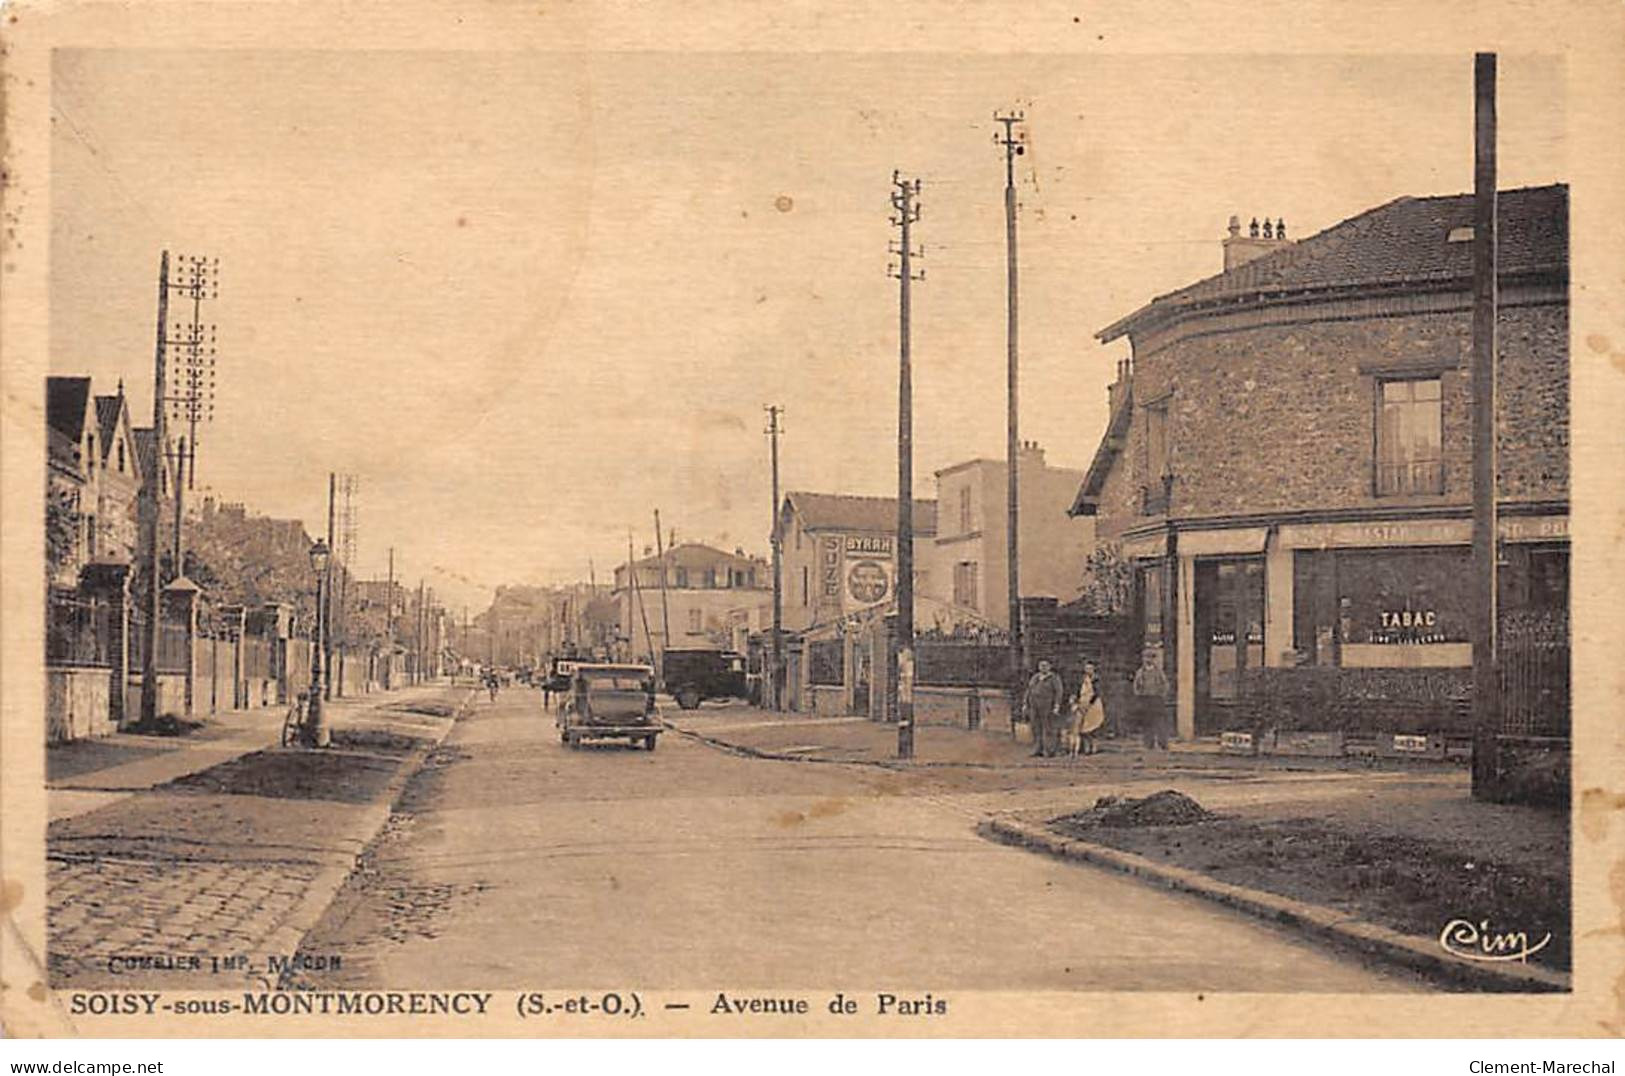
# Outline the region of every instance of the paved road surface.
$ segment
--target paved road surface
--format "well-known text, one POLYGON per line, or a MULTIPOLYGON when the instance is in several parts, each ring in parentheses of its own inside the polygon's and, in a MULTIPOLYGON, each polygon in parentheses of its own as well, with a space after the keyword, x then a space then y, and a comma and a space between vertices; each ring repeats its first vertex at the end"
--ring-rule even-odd
POLYGON ((1416 990, 1417 981, 1332 954, 1256 921, 1119 876, 988 843, 973 833, 981 809, 974 793, 948 793, 929 778, 869 767, 769 761, 737 757, 670 733, 654 753, 612 745, 567 751, 534 692, 512 687, 494 705, 482 699, 408 791, 388 835, 306 942, 306 955, 339 954, 339 970, 305 975, 300 985, 324 988, 545 987, 672 989, 845 987, 852 988, 1320 991, 1416 990))

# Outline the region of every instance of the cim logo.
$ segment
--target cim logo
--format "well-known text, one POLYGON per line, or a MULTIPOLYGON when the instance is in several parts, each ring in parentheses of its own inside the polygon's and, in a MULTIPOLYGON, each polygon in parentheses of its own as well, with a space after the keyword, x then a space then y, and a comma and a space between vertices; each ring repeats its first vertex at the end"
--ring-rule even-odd
POLYGON ((1476 924, 1467 919, 1453 919, 1445 925, 1439 937, 1440 945, 1447 953, 1468 960, 1488 962, 1512 962, 1527 963, 1528 957, 1541 950, 1550 943, 1552 936, 1549 931, 1539 942, 1531 945, 1526 931, 1492 932, 1489 919, 1481 920, 1476 924))

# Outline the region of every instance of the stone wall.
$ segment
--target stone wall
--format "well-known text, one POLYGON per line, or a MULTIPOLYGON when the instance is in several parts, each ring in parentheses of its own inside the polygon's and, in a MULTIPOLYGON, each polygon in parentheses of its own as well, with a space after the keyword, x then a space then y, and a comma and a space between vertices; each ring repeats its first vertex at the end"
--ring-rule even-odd
POLYGON ((110 734, 117 729, 110 715, 111 670, 101 666, 50 666, 46 670, 47 743, 54 744, 90 737, 110 734))
MULTIPOLYGON (((1139 488, 1147 483, 1143 407, 1161 398, 1167 402, 1172 517, 1189 517, 1424 504, 1470 503, 1470 310, 1465 309, 1269 324, 1239 322, 1222 332, 1136 339, 1133 388, 1135 412, 1121 453, 1102 491, 1100 532, 1111 536, 1142 520, 1139 488), (1392 371, 1439 370, 1443 400, 1444 494, 1436 497, 1375 497, 1373 486, 1376 381, 1392 371)), ((1501 313, 1498 427, 1502 497, 1531 500, 1567 498, 1569 486, 1568 317, 1563 303, 1515 305, 1509 294, 1501 313)))

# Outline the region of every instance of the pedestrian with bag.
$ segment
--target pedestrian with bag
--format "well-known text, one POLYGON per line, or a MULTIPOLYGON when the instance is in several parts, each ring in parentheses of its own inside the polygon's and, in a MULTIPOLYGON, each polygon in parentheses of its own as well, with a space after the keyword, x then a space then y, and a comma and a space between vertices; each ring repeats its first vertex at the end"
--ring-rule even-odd
POLYGON ((1027 685, 1024 710, 1033 732, 1034 744, 1033 757, 1055 757, 1059 752, 1059 731, 1065 697, 1064 686, 1059 676, 1054 673, 1049 660, 1039 660, 1037 671, 1027 685))

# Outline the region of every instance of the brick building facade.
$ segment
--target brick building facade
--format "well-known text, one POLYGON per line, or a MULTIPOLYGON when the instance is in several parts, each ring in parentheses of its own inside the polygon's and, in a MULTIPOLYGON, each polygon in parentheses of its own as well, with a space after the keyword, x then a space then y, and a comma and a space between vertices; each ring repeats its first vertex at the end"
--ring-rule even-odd
MULTIPOLYGON (((1071 509, 1095 517, 1100 541, 1117 543, 1136 566, 1136 609, 1147 643, 1162 646, 1182 737, 1235 726, 1249 670, 1303 668, 1376 670, 1448 693, 1464 682, 1470 665, 1471 343, 1471 196, 1396 199, 1297 243, 1284 238, 1232 251, 1239 229, 1233 220, 1223 273, 1152 301, 1097 334, 1102 343, 1128 337, 1133 357, 1119 362, 1107 429, 1071 509)), ((1560 617, 1566 632, 1569 498, 1567 187, 1561 185, 1501 192, 1498 442, 1503 607, 1560 617)))

